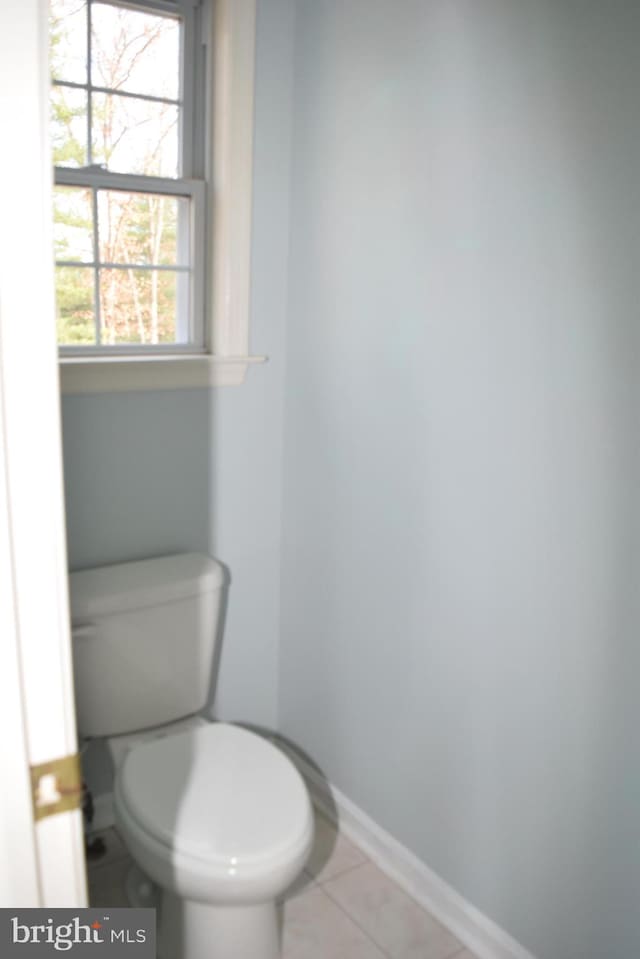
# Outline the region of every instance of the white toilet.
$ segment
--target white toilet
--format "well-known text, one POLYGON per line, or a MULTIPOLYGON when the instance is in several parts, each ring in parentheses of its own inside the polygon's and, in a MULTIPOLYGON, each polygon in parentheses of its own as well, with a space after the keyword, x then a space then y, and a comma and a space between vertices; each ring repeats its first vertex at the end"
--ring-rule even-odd
POLYGON ((205 555, 184 554, 76 572, 70 576, 75 682, 80 737, 107 737, 116 761, 115 810, 117 828, 138 866, 159 888, 159 956, 163 959, 277 959, 279 952, 276 900, 303 869, 313 838, 313 812, 305 784, 290 760, 270 742, 244 728, 195 717, 208 700, 224 582, 223 567, 205 555))

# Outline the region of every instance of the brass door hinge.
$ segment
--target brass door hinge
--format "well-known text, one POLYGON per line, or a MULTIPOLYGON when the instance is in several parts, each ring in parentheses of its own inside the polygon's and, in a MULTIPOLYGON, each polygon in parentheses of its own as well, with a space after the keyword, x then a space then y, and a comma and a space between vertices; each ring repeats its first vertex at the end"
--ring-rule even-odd
POLYGON ((52 815, 80 808, 82 801, 82 778, 79 754, 71 755, 30 767, 34 818, 37 821, 52 815))

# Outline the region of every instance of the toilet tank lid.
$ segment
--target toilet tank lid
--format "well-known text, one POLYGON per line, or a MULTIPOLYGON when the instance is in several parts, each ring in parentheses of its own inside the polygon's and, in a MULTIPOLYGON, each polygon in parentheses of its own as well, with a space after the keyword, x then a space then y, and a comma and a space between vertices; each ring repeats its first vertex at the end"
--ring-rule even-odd
POLYGON ((71 616, 72 622, 77 623, 95 617, 142 608, 220 589, 224 585, 225 577, 222 565, 207 555, 195 553, 186 553, 77 571, 69 575, 71 616))

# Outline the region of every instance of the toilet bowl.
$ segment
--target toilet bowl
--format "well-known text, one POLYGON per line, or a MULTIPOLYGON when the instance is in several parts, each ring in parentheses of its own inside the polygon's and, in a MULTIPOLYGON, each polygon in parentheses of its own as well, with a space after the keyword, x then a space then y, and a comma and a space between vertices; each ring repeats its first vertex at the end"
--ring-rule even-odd
POLYGON ((293 763, 271 742, 240 726, 194 718, 207 702, 225 574, 217 561, 199 554, 183 554, 77 572, 70 575, 70 588, 77 714, 80 735, 107 739, 117 764, 114 790, 116 825, 138 868, 156 887, 157 897, 146 878, 138 878, 138 887, 147 887, 147 902, 158 902, 159 956, 163 959, 276 959, 280 955, 276 902, 300 872, 310 851, 313 835, 313 817, 308 791, 293 763))
POLYGON ((135 861, 160 889, 159 955, 164 959, 260 959, 276 959, 279 953, 276 901, 300 872, 309 853, 313 835, 313 819, 307 789, 293 764, 274 745, 245 729, 219 722, 140 744, 128 753, 115 782, 116 824, 135 861))

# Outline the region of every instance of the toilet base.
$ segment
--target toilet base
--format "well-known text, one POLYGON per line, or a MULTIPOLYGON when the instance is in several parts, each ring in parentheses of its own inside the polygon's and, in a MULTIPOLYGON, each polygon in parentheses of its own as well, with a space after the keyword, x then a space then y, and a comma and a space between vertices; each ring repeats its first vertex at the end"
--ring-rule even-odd
POLYGON ((158 919, 158 959, 266 959, 280 959, 280 938, 277 912, 275 902, 234 906, 220 906, 180 899, 163 889, 158 919))

